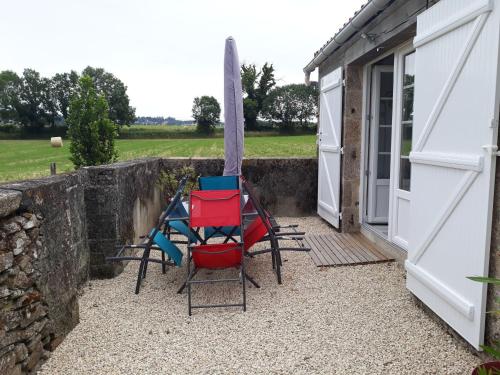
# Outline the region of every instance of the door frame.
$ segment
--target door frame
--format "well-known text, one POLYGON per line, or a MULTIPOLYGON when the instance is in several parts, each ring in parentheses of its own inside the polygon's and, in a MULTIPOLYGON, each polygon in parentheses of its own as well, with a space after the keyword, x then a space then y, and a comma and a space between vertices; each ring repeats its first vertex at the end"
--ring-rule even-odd
MULTIPOLYGON (((379 61, 393 54, 394 56, 394 73, 393 104, 391 142, 391 173, 389 193, 388 234, 386 240, 396 245, 400 248, 406 251, 407 247, 406 241, 400 241, 394 234, 393 228, 394 214, 394 191, 395 181, 399 181, 399 171, 394 170, 399 166, 395 157, 396 153, 399 157, 400 145, 400 138, 401 133, 398 122, 401 115, 398 113, 402 110, 402 106, 399 90, 401 86, 402 74, 400 74, 403 65, 398 60, 402 60, 404 56, 414 50, 412 38, 396 47, 387 51, 364 65, 363 70, 363 89, 361 139, 361 167, 360 172, 359 203, 359 223, 362 225, 367 223, 367 214, 366 205, 369 204, 368 193, 368 177, 366 173, 369 163, 369 150, 371 99, 372 66, 379 61)), ((409 201, 409 192, 401 191, 402 195, 406 194, 409 201)))

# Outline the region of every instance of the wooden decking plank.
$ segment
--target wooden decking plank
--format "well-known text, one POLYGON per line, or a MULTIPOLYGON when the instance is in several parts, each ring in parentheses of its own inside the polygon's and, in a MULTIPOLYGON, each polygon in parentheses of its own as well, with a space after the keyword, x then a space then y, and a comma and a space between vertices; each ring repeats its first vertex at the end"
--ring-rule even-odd
POLYGON ((334 252, 329 243, 330 242, 325 240, 325 236, 317 236, 316 239, 322 246, 323 252, 326 253, 333 263, 334 264, 343 264, 346 262, 335 252, 334 252))
POLYGON ((314 241, 317 252, 318 258, 319 256, 322 260, 324 265, 329 265, 336 264, 336 263, 332 258, 327 255, 327 251, 324 250, 322 244, 319 240, 320 236, 313 236, 313 241, 314 241))
POLYGON ((316 253, 316 247, 314 243, 312 241, 310 237, 308 237, 307 236, 306 241, 311 249, 311 250, 309 253, 314 262, 316 266, 320 266, 324 265, 323 262, 324 261, 321 261, 316 253))
POLYGON ((343 236, 349 236, 349 239, 354 247, 355 247, 360 250, 359 251, 363 253, 365 257, 368 262, 372 262, 376 260, 378 260, 378 258, 374 253, 367 249, 367 248, 357 241, 353 234, 346 234, 343 236))
POLYGON ((316 266, 331 266, 358 265, 383 262, 392 261, 393 259, 387 258, 384 254, 379 251, 375 245, 361 235, 356 233, 351 234, 339 233, 335 233, 328 235, 314 235, 306 236, 306 240, 311 250, 310 255, 316 266))
POLYGON ((356 259, 356 263, 365 263, 370 260, 366 258, 365 254, 364 254, 357 248, 348 235, 338 234, 337 239, 339 243, 344 245, 346 249, 348 249, 352 257, 356 259))
MULTIPOLYGON (((337 247, 333 248, 335 249, 332 249, 335 255, 338 260, 338 264, 347 264, 351 263, 351 260, 344 251, 337 247)), ((335 244, 334 239, 335 235, 331 236, 320 236, 321 241, 324 243, 329 242, 331 246, 332 245, 335 244)))
POLYGON ((311 251, 317 259, 319 263, 319 265, 323 266, 328 264, 328 263, 318 249, 318 245, 317 245, 315 240, 313 236, 309 236, 308 239, 310 242, 311 251))
POLYGON ((376 245, 372 243, 365 237, 361 234, 360 233, 356 233, 355 235, 358 240, 364 244, 371 251, 378 257, 385 260, 394 260, 390 258, 389 258, 378 249, 376 245))
POLYGON ((376 245, 372 243, 362 235, 357 233, 354 236, 357 241, 364 245, 366 249, 370 251, 373 255, 379 259, 389 260, 389 258, 384 255, 381 251, 377 249, 376 245))
POLYGON ((345 243, 341 240, 340 233, 335 233, 332 237, 333 237, 333 241, 335 241, 337 245, 337 249, 342 252, 347 260, 347 263, 351 264, 360 262, 362 261, 358 257, 353 254, 352 250, 350 247, 349 243, 345 243))

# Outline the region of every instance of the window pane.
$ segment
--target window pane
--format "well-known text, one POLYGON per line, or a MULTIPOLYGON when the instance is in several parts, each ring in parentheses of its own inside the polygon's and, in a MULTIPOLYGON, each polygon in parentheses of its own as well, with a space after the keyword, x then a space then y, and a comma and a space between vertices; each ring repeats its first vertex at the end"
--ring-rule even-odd
POLYGON ((413 120, 414 96, 415 63, 415 54, 414 52, 404 57, 404 72, 403 79, 402 102, 402 114, 401 133, 400 168, 399 189, 410 191, 411 167, 409 156, 411 151, 413 120))
POLYGON ((402 126, 401 143, 401 155, 405 156, 409 156, 410 152, 411 152, 412 140, 412 124, 410 123, 408 124, 403 124, 402 126))
POLYGON ((392 123, 392 109, 393 103, 392 99, 388 100, 382 100, 384 99, 380 100, 379 119, 379 123, 382 125, 391 125, 392 123))
POLYGON ((391 150, 391 131, 392 131, 391 127, 379 127, 378 148, 378 152, 390 152, 391 150))
POLYGON ((405 158, 401 158, 400 161, 400 184, 399 182, 400 189, 409 191, 410 189, 411 167, 409 159, 405 158))
POLYGON ((414 84, 415 70, 415 53, 413 52, 405 57, 404 66, 404 74, 403 85, 405 86, 409 85, 414 84))
POLYGON ((411 87, 403 89, 403 101, 402 99, 403 110, 402 117, 403 121, 412 121, 413 119, 413 114, 414 92, 414 87, 411 87))
POLYGON ((390 177, 390 154, 378 154, 377 174, 377 178, 380 179, 389 179, 390 177))
POLYGON ((380 86, 380 95, 381 97, 385 97, 392 98, 393 94, 393 72, 381 72, 380 81, 381 79, 380 86))

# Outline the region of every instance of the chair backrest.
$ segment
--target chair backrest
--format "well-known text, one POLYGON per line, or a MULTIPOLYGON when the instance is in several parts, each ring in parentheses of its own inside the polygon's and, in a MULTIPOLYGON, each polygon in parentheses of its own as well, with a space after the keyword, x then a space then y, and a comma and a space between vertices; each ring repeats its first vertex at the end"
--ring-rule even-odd
POLYGON ((269 220, 269 216, 263 208, 260 203, 260 202, 256 196, 250 183, 243 179, 242 184, 243 190, 249 195, 249 200, 253 205, 258 215, 261 219, 261 223, 265 226, 268 231, 270 235, 274 234, 274 230, 271 225, 269 220))
POLYGON ((228 226, 241 226, 241 205, 240 201, 241 197, 240 190, 208 190, 206 191, 191 191, 190 197, 189 224, 191 228, 215 226, 213 227, 228 226))
POLYGON ((239 176, 207 176, 205 177, 199 177, 198 181, 200 190, 234 190, 239 189, 239 176))

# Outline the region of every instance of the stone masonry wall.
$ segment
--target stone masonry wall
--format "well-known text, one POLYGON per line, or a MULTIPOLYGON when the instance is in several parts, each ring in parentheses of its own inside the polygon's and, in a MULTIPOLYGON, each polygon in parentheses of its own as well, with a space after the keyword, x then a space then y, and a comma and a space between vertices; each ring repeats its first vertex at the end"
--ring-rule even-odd
POLYGON ((83 186, 81 176, 77 174, 3 185, 0 189, 0 374, 17 374, 34 372, 50 350, 54 349, 78 322, 79 316, 77 295, 79 285, 88 278, 89 253, 86 235, 86 222, 84 214, 83 186))
POLYGON ((85 185, 85 202, 90 252, 90 277, 103 278, 113 277, 121 273, 126 264, 120 263, 109 263, 105 261, 105 257, 114 255, 116 251, 115 246, 132 243, 139 241, 139 236, 145 235, 155 224, 163 204, 157 184, 160 170, 160 159, 154 158, 148 158, 102 166, 86 168, 81 172, 86 174, 85 185))
MULTIPOLYGON (((500 278, 500 164, 497 159, 497 164, 495 180, 495 185, 492 222, 492 232, 490 252, 490 267, 489 274, 491 277, 500 278)), ((486 319, 486 342, 491 345, 500 342, 500 314, 487 314, 486 319)), ((489 285, 488 290, 487 311, 491 311, 500 310, 500 305, 494 300, 500 298, 500 285, 489 285)))
POLYGON ((356 232, 360 230, 359 217, 359 201, 360 179, 362 123, 363 68, 362 65, 347 65, 345 68, 345 84, 344 105, 343 128, 343 141, 344 153, 342 161, 342 188, 341 211, 343 216, 342 221, 342 232, 356 232))
MULTIPOLYGON (((243 160, 242 173, 253 185, 262 203, 269 211, 278 216, 304 216, 315 214, 317 206, 317 158, 253 158, 243 160)), ((170 158, 162 160, 162 169, 166 170, 179 168, 184 165, 192 165, 198 174, 202 176, 221 175, 223 171, 224 159, 170 158)))

